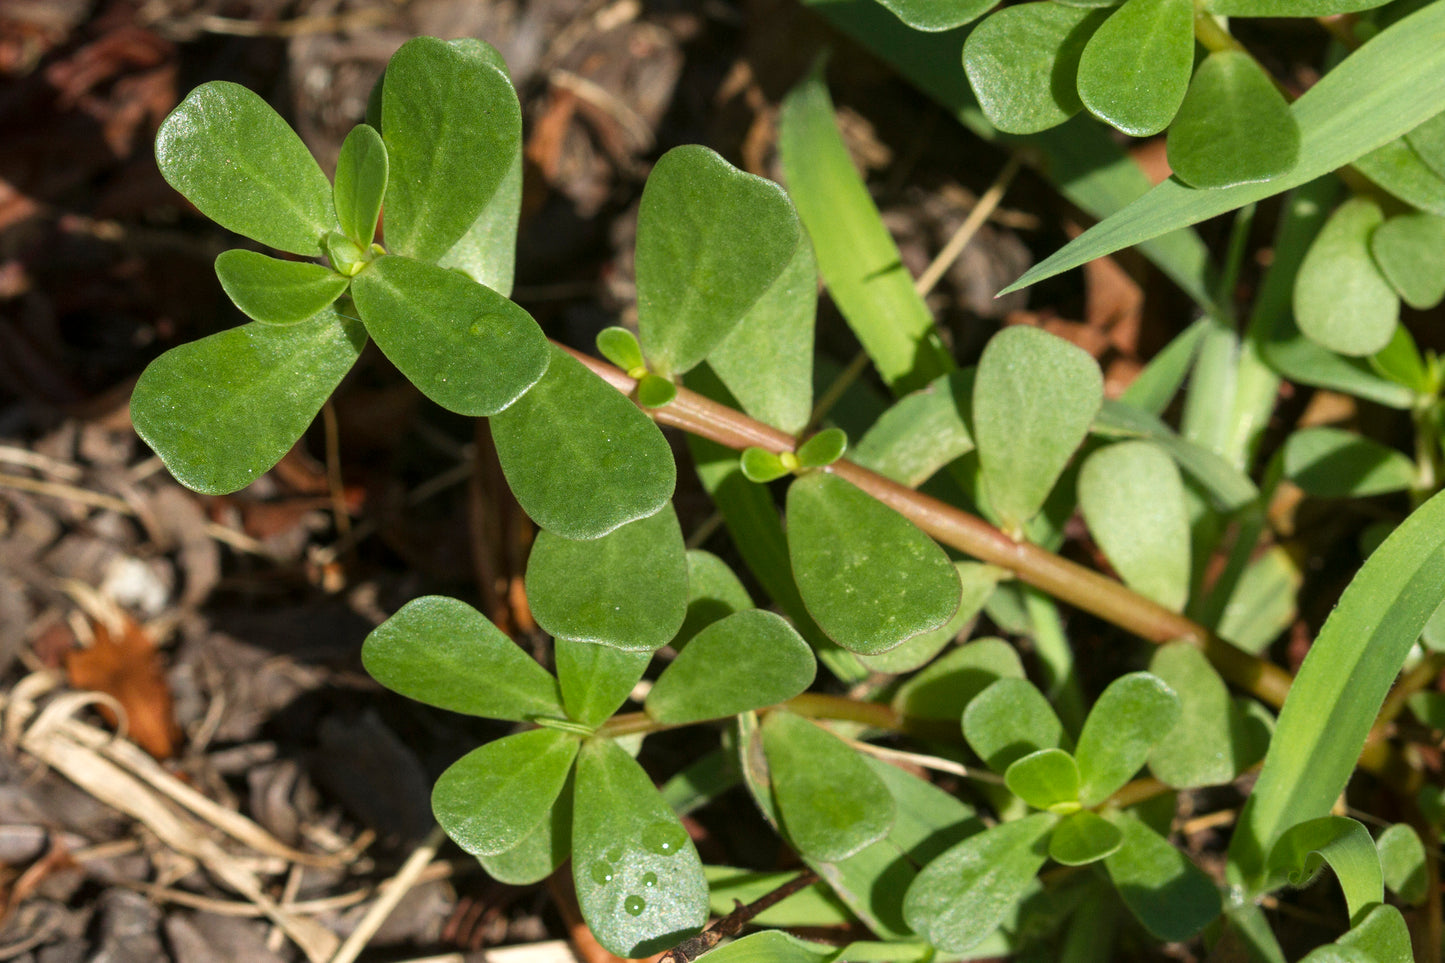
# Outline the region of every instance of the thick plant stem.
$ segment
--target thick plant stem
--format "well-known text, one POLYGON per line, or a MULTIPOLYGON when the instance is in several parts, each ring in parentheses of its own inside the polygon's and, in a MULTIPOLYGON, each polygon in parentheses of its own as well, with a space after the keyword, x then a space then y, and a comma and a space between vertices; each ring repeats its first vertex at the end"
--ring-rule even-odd
MULTIPOLYGON (((930 536, 979 560, 1008 569, 1022 581, 1066 603, 1090 613, 1156 644, 1182 640, 1198 646, 1226 679, 1274 707, 1282 705, 1292 677, 1281 668, 1228 644, 1199 624, 1136 593, 1115 580, 1029 543, 1017 542, 982 519, 842 459, 828 469, 902 514, 930 536)), ((796 442, 791 436, 684 388, 679 388, 676 399, 665 407, 644 410, 660 424, 682 429, 736 450, 757 446, 776 453, 793 450, 796 442)), ((619 391, 631 395, 636 382, 614 366, 569 348, 572 354, 619 391)))

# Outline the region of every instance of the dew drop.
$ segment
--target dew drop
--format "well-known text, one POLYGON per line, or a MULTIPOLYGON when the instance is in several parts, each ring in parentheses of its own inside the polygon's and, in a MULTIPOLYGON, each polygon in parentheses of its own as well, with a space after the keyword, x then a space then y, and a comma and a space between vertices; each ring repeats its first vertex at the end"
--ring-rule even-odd
POLYGON ((614 867, 609 863, 601 861, 597 861, 592 864, 589 873, 593 881, 599 885, 604 885, 610 882, 614 876, 614 867))
POLYGON ((622 849, 619 847, 615 847, 606 852, 606 858, 610 861, 615 863, 621 860, 623 855, 622 849))
POLYGON ((624 902, 624 908, 627 913, 635 917, 641 915, 646 907, 646 902, 642 897, 635 895, 629 895, 624 902))
POLYGON ((656 874, 651 872, 648 872, 642 876, 641 881, 644 887, 653 888, 657 886, 658 878, 656 874))
POLYGON ((674 855, 683 849, 687 841, 687 833, 678 822, 662 821, 653 824, 643 831, 642 841, 644 846, 650 852, 661 855, 674 855))

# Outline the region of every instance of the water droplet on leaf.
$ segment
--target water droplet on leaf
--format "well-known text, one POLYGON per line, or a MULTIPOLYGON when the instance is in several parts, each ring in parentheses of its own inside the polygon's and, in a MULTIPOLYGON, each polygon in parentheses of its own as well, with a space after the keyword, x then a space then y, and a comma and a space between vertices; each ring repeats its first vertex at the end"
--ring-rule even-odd
POLYGON ((661 855, 674 855, 682 850, 688 839, 686 832, 678 822, 664 821, 649 826, 643 833, 643 845, 648 851, 661 855))
POLYGON ((607 852, 606 857, 609 861, 616 862, 621 861, 623 854, 621 847, 614 847, 607 852))
POLYGON ((593 863, 590 869, 590 875, 593 881, 599 885, 604 885, 608 883, 613 879, 614 873, 614 867, 610 864, 602 861, 598 861, 593 863))
POLYGON ((627 913, 635 917, 641 915, 645 909, 646 903, 642 897, 635 895, 629 895, 624 902, 624 908, 627 913))
POLYGON ((652 888, 657 886, 658 878, 656 874, 651 872, 648 872, 642 876, 641 881, 644 887, 652 888))

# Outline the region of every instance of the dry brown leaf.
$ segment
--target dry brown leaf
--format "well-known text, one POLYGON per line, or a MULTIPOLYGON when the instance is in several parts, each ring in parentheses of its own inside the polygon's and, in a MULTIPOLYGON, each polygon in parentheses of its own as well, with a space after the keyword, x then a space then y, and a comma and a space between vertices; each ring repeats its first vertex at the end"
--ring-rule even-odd
MULTIPOLYGON (((64 659, 69 683, 76 688, 104 693, 115 699, 125 711, 128 737, 159 760, 173 756, 180 733, 174 717, 172 697, 153 640, 139 624, 126 615, 118 633, 97 620, 91 623, 95 641, 89 648, 71 650, 64 659)), ((101 704, 100 713, 113 725, 119 724, 113 711, 101 704)))

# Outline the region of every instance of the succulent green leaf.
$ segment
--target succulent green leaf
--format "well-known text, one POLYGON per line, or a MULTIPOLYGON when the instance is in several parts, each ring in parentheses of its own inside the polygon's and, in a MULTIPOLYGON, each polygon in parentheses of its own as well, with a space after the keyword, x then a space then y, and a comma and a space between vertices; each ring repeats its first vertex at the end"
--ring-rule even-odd
POLYGON ((733 613, 752 608, 752 598, 738 577, 722 559, 711 553, 700 550, 687 550, 688 580, 688 607, 683 625, 672 641, 673 648, 680 650, 702 629, 733 613))
POLYGON ((1174 173, 1194 188, 1218 188, 1269 180, 1289 170, 1298 159, 1300 136, 1298 125, 1285 100, 1258 62, 1243 50, 1224 50, 1211 53, 1197 68, 1167 137, 1167 158, 1174 173))
POLYGON ((910 927, 944 953, 962 953, 979 943, 1002 922, 1048 857, 1047 837, 1058 819, 1051 813, 1037 813, 1012 822, 1001 823, 965 839, 928 864, 918 875, 905 896, 904 913, 910 927))
POLYGON ((610 718, 624 703, 651 662, 651 651, 629 651, 606 645, 559 637, 554 640, 556 669, 565 709, 570 718, 586 726, 595 727, 610 718))
POLYGON ((963 64, 981 109, 990 122, 1001 131, 1016 134, 1035 133, 1063 123, 1083 108, 1076 85, 1080 55, 1093 33, 1108 16, 1105 12, 1053 2, 1032 2, 1006 7, 993 13, 969 34, 963 49, 963 64))
POLYGON ((470 416, 492 415, 508 407, 537 382, 547 369, 551 350, 542 332, 530 315, 515 303, 458 272, 404 257, 388 255, 377 258, 352 281, 352 296, 371 336, 395 366, 427 396, 446 409, 470 416))
POLYGON ((670 150, 656 163, 645 185, 638 217, 636 262, 639 332, 645 356, 658 373, 667 376, 690 370, 720 344, 785 270, 802 240, 802 229, 786 195, 777 184, 736 169, 716 153, 699 145, 687 145, 670 150))
MULTIPOLYGON (((1433 392, 1433 376, 1407 327, 1398 324, 1391 341, 1386 347, 1369 358, 1370 367, 1387 379, 1418 394, 1429 394, 1433 392)), ((1378 228, 1372 240, 1372 253, 1380 231, 1378 228)), ((1381 257, 1376 253, 1377 265, 1381 257)), ((1441 270, 1445 270, 1444 262, 1441 270)))
POLYGON ((1374 230, 1369 243, 1375 264, 1404 301, 1412 307, 1421 310, 1432 308, 1445 298, 1445 217, 1423 212, 1416 212, 1390 218, 1374 230))
POLYGON ((671 448, 654 423, 626 398, 561 349, 554 347, 545 376, 511 407, 491 419, 493 437, 507 482, 527 514, 546 530, 568 539, 598 538, 628 522, 655 514, 671 498, 677 478, 671 448))
POLYGON ((1437 495, 1415 510, 1367 559, 1325 622, 1292 685, 1256 787, 1246 803, 1229 850, 1232 867, 1252 888, 1261 885, 1265 858, 1277 838, 1292 825, 1327 814, 1345 786, 1384 697, 1424 626, 1445 598, 1445 498, 1437 495))
POLYGON ((417 37, 402 45, 389 60, 383 82, 382 133, 391 164, 385 199, 385 244, 390 251, 429 262, 442 257, 471 229, 517 161, 521 143, 521 113, 516 94, 505 72, 478 50, 429 37, 417 37))
POLYGON ((360 124, 353 128, 343 142, 338 156, 333 193, 337 218, 342 230, 351 240, 364 247, 372 243, 388 181, 389 163, 385 144, 376 129, 366 124, 360 124))
POLYGON ((887 788, 857 752, 830 733, 811 722, 786 711, 772 711, 762 721, 762 739, 771 780, 773 798, 788 839, 800 853, 809 858, 833 862, 853 855, 887 835, 895 819, 895 803, 887 788))
POLYGON ((465 755, 442 774, 433 790, 432 807, 439 824, 462 849, 474 855, 495 855, 515 848, 549 816, 552 807, 569 775, 580 744, 576 735, 551 729, 536 729, 495 740, 465 755))
POLYGON ((710 951, 697 959, 705 959, 710 963, 829 963, 837 956, 837 947, 804 940, 780 930, 766 930, 749 934, 710 951))
POLYGON ((1418 209, 1445 216, 1445 179, 1424 162, 1405 138, 1397 138, 1355 159, 1352 165, 1354 170, 1393 196, 1418 209))
POLYGON ((1152 748, 1173 729, 1181 716, 1180 699, 1161 679, 1146 672, 1137 672, 1122 676, 1107 687, 1093 706, 1080 734, 1075 755, 1082 778, 1080 800, 1086 808, 1100 804, 1128 781, 1144 764, 1152 748))
POLYGON ((818 471, 796 480, 787 494, 788 544, 794 576, 807 609, 826 634, 848 650, 865 654, 881 653, 916 635, 944 626, 957 610, 962 596, 958 574, 941 547, 904 517, 831 473, 818 471))
POLYGON ((676 384, 670 379, 650 372, 644 374, 638 382, 636 389, 636 397, 639 404, 646 408, 655 408, 662 407, 670 403, 675 399, 677 391, 676 384))
POLYGON ((1117 826, 1092 811, 1084 810, 1064 816, 1054 829, 1049 841, 1049 855, 1054 861, 1066 866, 1081 866, 1107 858, 1119 849, 1123 842, 1123 833, 1117 826))
POLYGON ((570 772, 562 790, 537 826, 516 846, 502 853, 478 858, 484 870, 497 881, 518 886, 526 886, 541 882, 557 870, 571 853, 573 798, 573 777, 570 772))
MULTIPOLYGON (((1445 732, 1445 693, 1427 690, 1412 694, 1407 701, 1410 710, 1420 723, 1432 729, 1445 732)), ((1438 626, 1434 625, 1437 620, 1445 618, 1445 611, 1437 610, 1422 638, 1422 644, 1433 650, 1438 651, 1438 626)))
POLYGON ((565 714, 557 680, 487 619, 466 603, 451 598, 431 596, 412 600, 369 634, 362 647, 362 662, 368 673, 385 687, 423 703, 456 712, 496 719, 522 721, 544 716, 561 717, 565 714))
POLYGON ((801 432, 808 423, 812 408, 814 331, 818 296, 818 267, 811 242, 802 234, 792 256, 771 286, 756 300, 733 330, 708 354, 708 364, 748 415, 792 435, 801 432), (769 364, 758 365, 757 358, 769 358, 769 364))
POLYGON ((770 612, 751 609, 731 614, 701 630, 656 681, 646 700, 646 713, 663 724, 678 725, 725 717, 780 703, 804 691, 814 679, 817 664, 810 648, 785 620, 770 612))
POLYGON ((1164 451, 1194 480, 1206 490, 1215 508, 1223 513, 1240 509, 1258 497, 1258 489, 1247 475, 1215 452, 1182 438, 1156 417, 1122 402, 1105 399, 1092 426, 1094 433, 1110 437, 1146 439, 1164 451))
POLYGON ((1340 881, 1352 922, 1358 922, 1367 907, 1384 900, 1384 884, 1380 858, 1374 843, 1365 827, 1356 820, 1339 816, 1324 816, 1294 825, 1282 834, 1271 850, 1268 861, 1268 873, 1278 881, 1287 880, 1291 886, 1303 886, 1312 881, 1325 864, 1329 865, 1340 881))
POLYGON ((1040 691, 1025 679, 1006 677, 993 682, 968 703, 962 715, 962 731, 971 748, 995 772, 1004 773, 1014 761, 1039 750, 1059 747, 1064 739, 1064 730, 1056 714, 1040 691))
POLYGON ((1435 115, 1410 131, 1405 137, 1407 142, 1426 165, 1430 167, 1438 176, 1445 177, 1445 111, 1435 115))
POLYGON ((1423 904, 1428 894, 1428 880, 1425 849, 1419 835, 1413 827, 1403 822, 1388 827, 1376 840, 1385 886, 1408 905, 1417 906, 1423 904))
POLYGON ((1372 963, 1413 963, 1415 956, 1413 951, 1410 930, 1400 910, 1394 906, 1378 904, 1367 909, 1360 920, 1355 921, 1353 927, 1336 942, 1336 947, 1348 950, 1363 951, 1372 963))
POLYGON ((949 30, 970 22, 989 10, 996 0, 878 0, 882 5, 910 27, 916 30, 934 32, 949 30))
POLYGON ((1022 757, 1010 764, 1004 774, 1005 783, 1009 790, 1033 808, 1062 813, 1077 811, 1080 780, 1078 767, 1073 757, 1061 749, 1051 748, 1036 751, 1022 757))
POLYGON ((1126 0, 1090 37, 1079 58, 1077 80, 1079 97, 1092 113, 1122 131, 1135 136, 1150 136, 1165 129, 1178 111, 1189 86, 1194 51, 1193 4, 1186 0, 1126 0))
MULTIPOLYGON (((859 656, 863 664, 874 671, 896 674, 912 671, 928 662, 955 639, 979 613, 996 587, 1002 571, 991 565, 963 561, 953 563, 963 587, 962 600, 957 611, 942 628, 919 634, 882 654, 859 656)), ((953 712, 948 718, 958 719, 958 712, 953 712)))
POLYGON ((1181 611, 1189 595, 1191 567, 1189 518, 1182 479, 1174 461, 1155 444, 1143 441, 1124 441, 1095 450, 1084 462, 1077 481, 1078 503, 1093 536, 1123 581, 1139 593, 1174 611, 1181 611))
POLYGON ((1105 869, 1127 907, 1152 935, 1164 941, 1177 941, 1191 938, 1220 915, 1222 904, 1219 892, 1212 880, 1183 853, 1130 812, 1111 812, 1104 817, 1122 832, 1123 840, 1119 849, 1105 859, 1105 869))
POLYGON ((162 176, 205 215, 226 228, 283 251, 306 256, 318 256, 320 238, 336 226, 331 187, 320 168, 297 134, 258 94, 236 84, 213 80, 194 89, 168 116, 158 129, 155 152, 162 176))
POLYGON ((937 378, 927 386, 905 396, 881 415, 853 449, 851 461, 910 487, 917 487, 950 462, 975 449, 969 423, 975 371, 969 368, 937 378))
POLYGON ((307 321, 284 325, 250 323, 171 349, 151 363, 141 375, 131 398, 131 416, 137 434, 159 455, 177 481, 204 494, 226 494, 245 487, 276 464, 292 448, 361 353, 367 339, 362 326, 327 307, 307 321))
POLYGON ((886 383, 897 393, 914 390, 952 369, 953 364, 934 327, 934 318, 913 286, 913 281, 842 141, 819 63, 785 98, 779 122, 779 146, 787 187, 816 252, 818 266, 834 301, 886 383))
POLYGON ((1319 17, 1368 10, 1382 5, 1389 0, 1211 0, 1206 5, 1208 9, 1222 16, 1261 17, 1319 17))
POLYGON ((222 253, 216 258, 215 269, 223 289, 240 310, 253 320, 274 324, 290 324, 312 318, 335 302, 350 284, 347 278, 317 263, 280 260, 252 251, 234 249, 222 253))
POLYGON ((1300 963, 1380 963, 1377 959, 1365 950, 1355 947, 1340 946, 1337 942, 1317 947, 1300 960, 1300 963))
POLYGON ((1299 161, 1290 171, 1271 181, 1206 191, 1190 188, 1177 179, 1167 180, 1046 258, 1001 292, 1006 294, 1096 258, 1307 183, 1401 136, 1438 112, 1445 99, 1445 46, 1437 42, 1445 19, 1445 5, 1427 4, 1399 20, 1360 47, 1298 99, 1291 108, 1301 134, 1299 161))
POLYGON ((544 530, 537 534, 526 569, 526 589, 533 616, 543 629, 555 637, 602 644, 626 650, 652 652, 671 640, 684 621, 687 605, 687 565, 684 542, 675 511, 668 504, 654 515, 625 524, 598 539, 572 540, 544 530))
POLYGON ((1283 471, 1285 476, 1308 494, 1320 497, 1361 497, 1409 489, 1416 479, 1416 469, 1411 459, 1402 452, 1355 433, 1325 426, 1297 430, 1289 436, 1283 448, 1283 471))
POLYGON ((744 476, 750 481, 757 484, 765 484, 790 474, 792 470, 783 461, 780 454, 756 447, 750 447, 744 450, 739 460, 739 465, 744 476))
POLYGON ((974 435, 988 499, 1004 530, 1016 533, 1040 508, 1088 431, 1103 399, 1103 379, 1096 361, 1083 350, 1039 328, 1015 325, 996 334, 985 348, 979 362, 973 392, 974 435))
POLYGON ((667 949, 696 934, 706 922, 708 911, 707 885, 696 849, 686 831, 636 761, 612 740, 594 739, 584 743, 577 762, 573 825, 573 875, 582 915, 603 947, 623 957, 642 957, 667 949))
POLYGON ((907 718, 956 721, 961 719, 965 708, 983 690, 1000 678, 1024 679, 1024 671, 1016 650, 1002 639, 988 637, 976 639, 943 656, 903 683, 892 701, 893 708, 907 718))
POLYGON ((1369 238, 1384 219, 1379 205, 1368 198, 1353 198, 1341 204, 1322 229, 1306 255, 1296 279, 1294 294, 1295 317, 1301 331, 1310 339, 1331 350, 1350 356, 1364 356, 1383 349, 1390 341, 1398 320, 1399 299, 1370 256, 1369 238))
POLYGON ((1149 769, 1161 781, 1174 788, 1189 788, 1229 783, 1242 768, 1241 758, 1247 747, 1238 745, 1241 720, 1235 719, 1235 709, 1222 678, 1197 647, 1186 643, 1172 643, 1157 650, 1150 663, 1149 672, 1165 682, 1180 698, 1180 720, 1157 742, 1149 756, 1149 769))
POLYGON ((842 429, 834 427, 819 432, 802 443, 796 450, 797 459, 801 468, 818 468, 827 466, 841 458, 847 449, 847 435, 842 429))
POLYGON ((634 334, 628 329, 618 326, 609 326, 597 334, 596 341, 598 350, 606 359, 630 376, 635 377, 645 370, 645 364, 640 346, 634 334))

